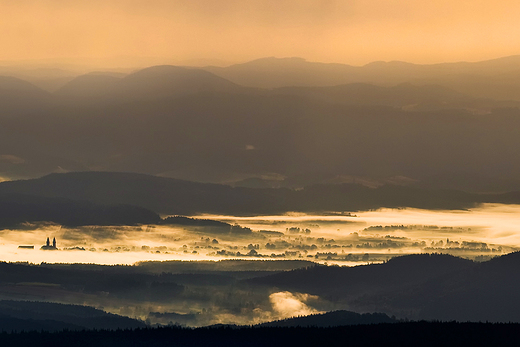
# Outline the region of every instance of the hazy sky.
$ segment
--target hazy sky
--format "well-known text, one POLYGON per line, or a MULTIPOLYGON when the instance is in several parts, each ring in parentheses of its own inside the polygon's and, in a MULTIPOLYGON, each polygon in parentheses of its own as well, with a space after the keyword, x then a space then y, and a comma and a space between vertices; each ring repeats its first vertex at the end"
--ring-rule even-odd
POLYGON ((402 60, 421 63, 467 60, 471 61, 488 59, 502 56, 520 54, 520 2, 516 0, 477 0, 467 1, 443 0, 184 0, 0 0, 0 60, 87 58, 99 62, 105 60, 112 63, 129 63, 131 57, 153 57, 172 62, 194 59, 217 59, 229 62, 240 62, 266 56, 301 56, 313 61, 338 62, 358 65, 377 60, 402 60))

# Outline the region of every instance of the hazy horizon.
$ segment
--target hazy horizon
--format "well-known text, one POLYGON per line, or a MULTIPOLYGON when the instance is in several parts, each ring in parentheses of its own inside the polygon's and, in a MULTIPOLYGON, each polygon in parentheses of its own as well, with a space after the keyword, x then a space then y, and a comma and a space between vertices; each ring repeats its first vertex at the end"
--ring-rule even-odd
POLYGON ((68 77, 72 77, 93 72, 115 72, 125 74, 156 66, 175 66, 199 68, 215 67, 220 68, 226 68, 269 59, 274 59, 279 61, 290 60, 299 60, 309 63, 339 65, 360 68, 376 63, 401 63, 427 67, 447 64, 474 63, 482 63, 511 58, 520 57, 520 53, 501 56, 492 56, 485 59, 420 62, 416 62, 408 60, 385 60, 376 58, 366 62, 355 64, 345 61, 326 61, 310 59, 304 56, 279 56, 269 55, 254 57, 250 59, 233 61, 201 57, 183 60, 176 60, 175 58, 143 57, 138 56, 126 57, 89 58, 81 57, 50 58, 40 59, 0 60, 0 69, 6 69, 1 75, 10 75, 14 73, 14 76, 23 78, 23 73, 28 72, 31 76, 44 72, 40 77, 54 77, 60 74, 64 74, 68 77))
POLYGON ((520 327, 520 226, 520 2, 511 0, 464 2, 441 0, 75 0, 0 0, 0 286, 0 345, 19 339, 15 345, 69 344, 76 331, 86 345, 149 345, 216 345, 247 341, 256 345, 332 345, 349 337, 349 342, 370 346, 367 325, 387 324, 380 344, 393 345, 388 336, 401 340, 397 345, 432 345, 434 335, 457 346, 470 343, 466 335, 457 333, 458 322, 510 322, 506 325, 487 326, 489 338, 471 328, 471 337, 505 346, 491 330, 520 327), (200 336, 223 331, 242 334, 240 340, 211 338, 207 343, 182 342, 181 330, 200 336), (215 324, 265 324, 300 328, 263 334, 263 330, 232 329, 215 324), (322 327, 328 339, 293 339, 310 326, 322 327), (422 333, 407 323, 435 326, 435 333, 422 333), (352 332, 338 334, 324 327, 348 327, 352 332), (183 327, 213 327, 202 334, 183 327), (363 340, 351 339, 360 324, 363 340), (271 341, 263 344, 254 334, 269 336, 271 341), (118 341, 105 340, 117 328, 118 341), (66 329, 67 338, 48 334, 66 329), (149 343, 134 338, 144 332, 149 343), (276 337, 289 332, 291 340, 276 337))
POLYGON ((423 1, 342 1, 332 0, 310 1, 266 1, 256 0, 245 3, 233 0, 220 1, 216 3, 184 0, 147 2, 136 0, 83 1, 67 2, 25 0, 0 4, 0 12, 4 15, 0 27, 4 34, 0 39, 3 48, 0 62, 52 60, 58 62, 74 61, 101 67, 108 62, 112 67, 172 63, 199 62, 193 65, 229 65, 268 56, 287 57, 304 57, 310 61, 342 63, 352 65, 362 65, 375 61, 404 61, 421 64, 463 61, 478 61, 518 54, 520 47, 520 32, 515 30, 519 3, 508 0, 475 2, 470 6, 446 1, 429 2, 423 1))

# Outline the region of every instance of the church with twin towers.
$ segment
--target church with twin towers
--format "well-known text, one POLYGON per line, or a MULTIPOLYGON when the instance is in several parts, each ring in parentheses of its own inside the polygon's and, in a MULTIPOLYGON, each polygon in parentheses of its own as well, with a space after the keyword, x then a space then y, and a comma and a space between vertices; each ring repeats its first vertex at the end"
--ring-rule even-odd
POLYGON ((42 250, 57 250, 57 245, 56 240, 57 239, 53 238, 52 245, 51 245, 49 237, 47 237, 46 244, 41 247, 42 250))

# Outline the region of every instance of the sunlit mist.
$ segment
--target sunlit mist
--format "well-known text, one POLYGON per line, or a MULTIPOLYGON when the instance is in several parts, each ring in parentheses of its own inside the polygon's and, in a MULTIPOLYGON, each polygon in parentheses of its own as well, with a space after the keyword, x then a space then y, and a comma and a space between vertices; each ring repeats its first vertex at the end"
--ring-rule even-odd
POLYGON ((27 225, 23 230, 3 230, 0 234, 2 238, 1 250, 3 261, 16 261, 61 263, 133 264, 140 261, 169 260, 212 260, 235 259, 259 260, 272 259, 299 259, 343 265, 357 265, 365 263, 385 261, 392 257, 410 253, 435 252, 448 253, 473 259, 484 256, 488 258, 520 249, 520 235, 518 224, 519 205, 488 204, 475 209, 464 211, 433 211, 414 209, 386 209, 342 215, 316 215, 294 214, 275 216, 242 217, 206 215, 200 217, 224 221, 250 229, 253 233, 241 235, 216 233, 208 229, 161 226, 123 227, 96 226, 72 228, 49 225, 45 226, 27 225), (58 251, 39 250, 47 237, 58 239, 58 251), (34 246, 34 249, 17 248, 25 245, 34 246))

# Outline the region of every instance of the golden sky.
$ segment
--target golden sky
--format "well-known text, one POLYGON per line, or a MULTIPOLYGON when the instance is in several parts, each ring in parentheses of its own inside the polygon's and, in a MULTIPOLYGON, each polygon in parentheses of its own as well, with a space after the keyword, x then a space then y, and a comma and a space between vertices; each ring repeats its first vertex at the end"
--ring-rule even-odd
POLYGON ((431 63, 462 60, 475 61, 520 54, 520 1, 515 0, 305 0, 0 0, 0 61, 51 59, 58 60, 79 58, 99 62, 124 63, 140 57, 151 57, 168 62, 208 59, 216 59, 231 63, 245 61, 267 56, 300 56, 312 61, 335 62, 359 65, 378 60, 400 60, 421 63, 431 63))

